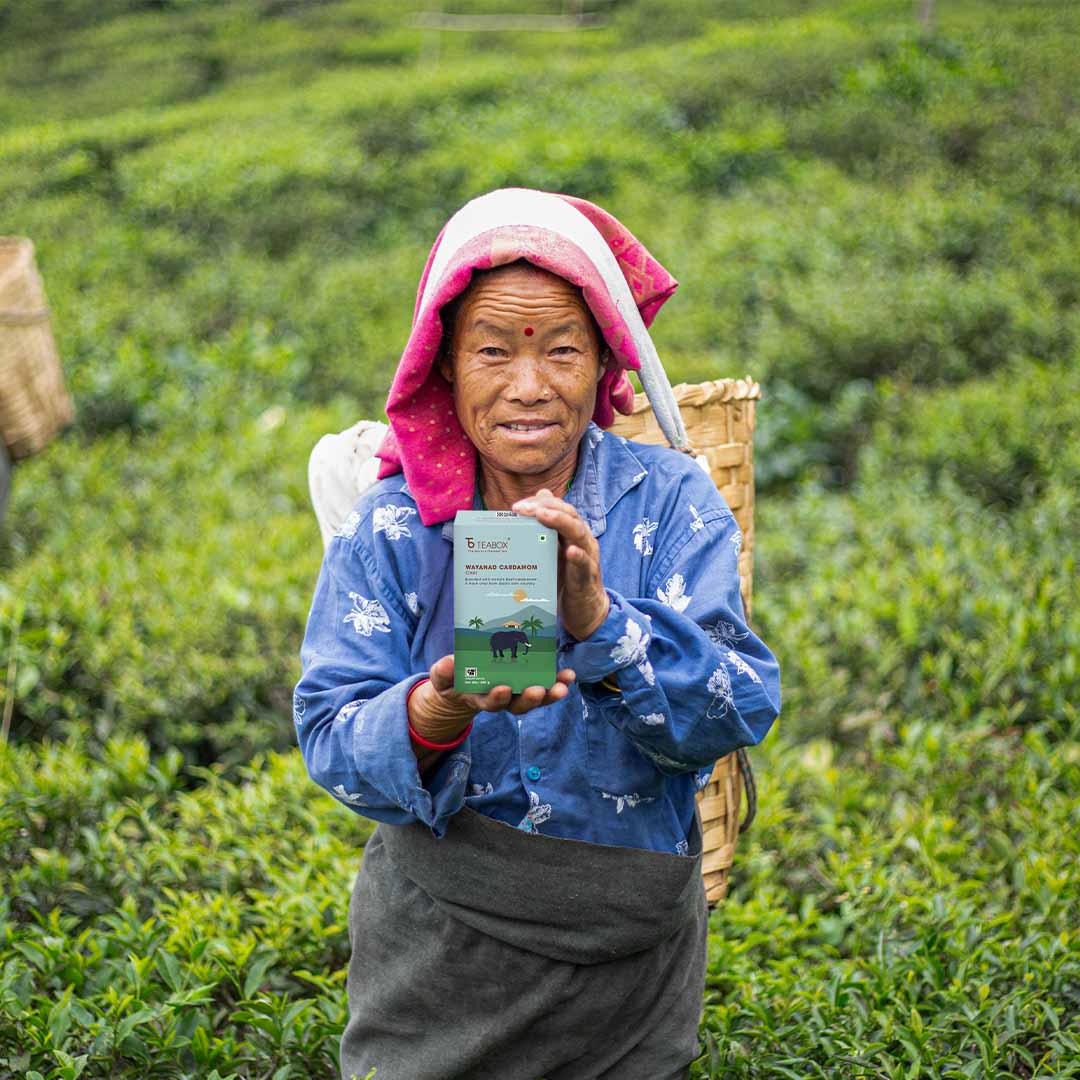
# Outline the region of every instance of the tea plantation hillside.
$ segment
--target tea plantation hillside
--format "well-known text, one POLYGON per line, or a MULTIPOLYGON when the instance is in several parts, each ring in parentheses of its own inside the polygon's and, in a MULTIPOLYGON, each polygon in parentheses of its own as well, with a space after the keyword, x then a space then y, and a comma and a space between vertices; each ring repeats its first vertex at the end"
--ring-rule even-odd
MULTIPOLYGON (((574 33, 443 33, 416 26, 420 4, 368 0, 60 0, 38 5, 0 0, 0 231, 33 237, 78 418, 45 452, 18 466, 0 544, 0 851, 0 1077, 263 1078, 332 1076, 345 1012, 346 904, 368 826, 305 777, 289 706, 322 543, 307 498, 306 457, 320 434, 381 413, 429 245, 446 217, 476 193, 511 184, 571 192, 609 206, 682 281, 652 332, 674 382, 750 374, 760 382, 754 624, 781 660, 783 715, 754 758, 759 784, 759 817, 740 841, 730 897, 714 915, 698 1078, 1060 1078, 1080 1075, 1080 576, 1080 108, 1080 6, 1058 3, 938 2, 934 32, 921 33, 910 1, 594 0, 604 24, 574 33)), ((460 0, 456 12, 559 12, 556 0, 460 0)))

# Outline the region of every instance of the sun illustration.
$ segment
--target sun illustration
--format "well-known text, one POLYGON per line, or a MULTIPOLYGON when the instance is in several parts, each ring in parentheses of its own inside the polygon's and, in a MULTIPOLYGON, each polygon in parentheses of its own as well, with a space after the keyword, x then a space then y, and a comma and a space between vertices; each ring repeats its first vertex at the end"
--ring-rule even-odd
POLYGON ((523 603, 527 597, 527 591, 523 589, 516 589, 512 595, 516 603, 523 603))

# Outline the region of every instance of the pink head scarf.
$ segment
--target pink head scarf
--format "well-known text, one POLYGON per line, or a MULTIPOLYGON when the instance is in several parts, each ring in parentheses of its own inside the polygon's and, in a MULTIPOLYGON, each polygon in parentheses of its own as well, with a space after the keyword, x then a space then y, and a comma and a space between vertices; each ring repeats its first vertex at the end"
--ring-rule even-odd
POLYGON ((611 352, 613 364, 600 380, 593 420, 602 427, 611 426, 615 411, 630 413, 635 395, 624 371, 641 369, 643 359, 659 364, 647 327, 679 284, 618 220, 593 203, 567 195, 522 188, 504 188, 473 199, 450 217, 431 249, 418 290, 411 333, 395 375, 386 406, 390 430, 377 452, 380 479, 402 470, 425 526, 441 522, 472 506, 476 477, 476 452, 456 417, 451 388, 434 365, 443 333, 439 310, 467 288, 474 270, 498 267, 522 258, 579 286, 611 352))

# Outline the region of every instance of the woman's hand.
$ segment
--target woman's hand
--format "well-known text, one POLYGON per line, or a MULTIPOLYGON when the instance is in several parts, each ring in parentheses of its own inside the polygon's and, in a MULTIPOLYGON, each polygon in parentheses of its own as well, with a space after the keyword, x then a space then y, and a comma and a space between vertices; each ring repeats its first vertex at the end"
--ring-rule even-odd
POLYGON ((566 631, 579 641, 587 639, 606 618, 610 604, 601 576, 599 545, 585 521, 571 504, 556 497, 549 489, 543 488, 534 496, 517 501, 511 508, 516 513, 534 517, 542 524, 555 529, 559 535, 558 592, 559 617, 566 631))
MULTIPOLYGON (((565 698, 576 675, 572 668, 559 670, 553 687, 532 686, 515 695, 507 685, 496 686, 484 694, 459 692, 454 690, 454 656, 450 654, 436 661, 429 670, 429 682, 419 686, 409 699, 409 721, 416 733, 434 742, 451 742, 462 732, 478 711, 505 711, 520 714, 565 698)), ((414 745, 420 768, 424 769, 440 756, 441 752, 414 745)))

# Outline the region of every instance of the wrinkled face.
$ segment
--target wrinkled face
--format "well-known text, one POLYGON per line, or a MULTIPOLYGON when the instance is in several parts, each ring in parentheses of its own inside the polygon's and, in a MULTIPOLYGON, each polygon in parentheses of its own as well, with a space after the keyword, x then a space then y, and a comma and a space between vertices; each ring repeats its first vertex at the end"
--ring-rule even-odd
POLYGON ((450 356, 440 361, 440 372, 453 386, 456 411, 463 428, 482 457, 496 468, 522 474, 544 473, 576 448, 594 412, 598 382, 605 370, 600 358, 603 345, 590 314, 577 289, 561 277, 527 264, 517 264, 476 275, 461 301, 454 324, 450 356))

